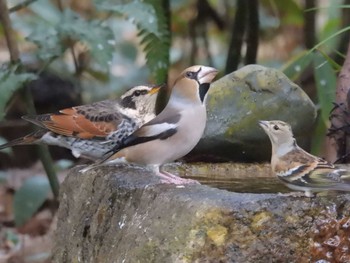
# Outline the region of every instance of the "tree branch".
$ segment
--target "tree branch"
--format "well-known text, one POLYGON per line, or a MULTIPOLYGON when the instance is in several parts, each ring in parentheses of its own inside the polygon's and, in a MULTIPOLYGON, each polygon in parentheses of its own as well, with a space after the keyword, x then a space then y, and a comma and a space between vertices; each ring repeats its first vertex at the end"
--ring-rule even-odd
MULTIPOLYGON (((312 10, 314 11, 308 11, 304 12, 304 42, 305 46, 307 49, 311 49, 315 46, 316 40, 316 31, 315 33, 316 27, 315 23, 316 21, 316 10, 312 10)), ((310 9, 316 7, 316 0, 305 0, 305 5, 304 10, 310 9)))
POLYGON ((11 63, 15 63, 19 62, 19 51, 17 43, 16 44, 15 34, 12 28, 11 22, 9 16, 9 12, 7 6, 6 0, 0 0, 0 22, 2 23, 6 41, 10 55, 11 63))
POLYGON ((255 64, 257 56, 259 40, 259 4, 258 0, 250 0, 249 3, 249 7, 247 10, 247 38, 246 43, 247 41, 247 49, 245 59, 245 63, 246 65, 251 64, 255 64))
MULTIPOLYGON (((335 107, 330 117, 331 123, 331 127, 329 130, 329 140, 330 142, 327 151, 331 152, 335 150, 337 155, 336 158, 342 162, 348 162, 350 159, 350 128, 349 130, 350 122, 350 116, 349 111, 350 107, 348 99, 350 92, 350 43, 348 43, 348 48, 345 60, 341 71, 338 77, 338 80, 336 92, 336 98, 335 107)), ((335 161, 334 159, 329 161, 335 161)))
POLYGON ((247 14, 247 5, 246 0, 237 0, 237 8, 235 17, 234 22, 232 27, 231 38, 227 57, 225 71, 225 75, 237 69, 241 58, 241 51, 245 30, 247 14))
MULTIPOLYGON (((75 68, 75 73, 78 77, 82 72, 82 71, 78 61, 77 57, 75 53, 74 47, 74 43, 70 40, 72 39, 69 39, 67 40, 71 55, 72 55, 73 60, 75 68)), ((58 8, 62 14, 64 12, 64 8, 63 4, 61 0, 56 0, 58 8)))
POLYGON ((27 0, 9 9, 9 11, 10 13, 18 11, 28 6, 34 2, 38 1, 36 0, 27 0))

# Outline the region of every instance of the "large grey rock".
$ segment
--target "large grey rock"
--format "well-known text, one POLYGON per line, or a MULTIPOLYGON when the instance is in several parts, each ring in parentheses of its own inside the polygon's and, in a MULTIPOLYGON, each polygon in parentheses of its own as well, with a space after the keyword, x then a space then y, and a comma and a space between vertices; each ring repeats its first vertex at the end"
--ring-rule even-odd
POLYGON ((78 173, 79 168, 73 169, 64 182, 61 188, 57 230, 55 234, 53 257, 53 262, 126 262, 261 262, 316 262, 316 259, 327 259, 331 263, 336 258, 349 258, 349 231, 350 195, 335 195, 312 198, 283 196, 275 194, 239 194, 198 185, 187 185, 181 189, 171 185, 161 185, 156 177, 146 170, 124 167, 102 167, 83 174, 78 173))
POLYGON ((203 138, 193 152, 191 153, 192 159, 200 159, 204 157, 208 159, 215 159, 249 161, 268 160, 271 147, 268 138, 265 133, 261 130, 257 124, 258 120, 271 120, 276 119, 285 121, 291 124, 294 132, 299 138, 299 144, 303 145, 299 137, 304 137, 308 135, 314 123, 316 116, 316 108, 310 99, 303 90, 286 77, 283 73, 278 70, 257 65, 248 65, 236 71, 221 78, 213 83, 209 91, 207 103, 208 115, 207 126, 203 138))

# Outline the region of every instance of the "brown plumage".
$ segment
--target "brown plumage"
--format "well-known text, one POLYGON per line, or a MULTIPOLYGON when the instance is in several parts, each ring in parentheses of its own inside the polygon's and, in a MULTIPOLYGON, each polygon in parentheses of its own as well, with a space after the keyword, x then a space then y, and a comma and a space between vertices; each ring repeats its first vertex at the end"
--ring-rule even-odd
POLYGON ((161 86, 137 86, 128 91, 118 100, 106 100, 86 105, 78 106, 61 110, 57 113, 44 114, 33 116, 23 116, 24 119, 33 123, 40 127, 40 130, 0 146, 0 149, 7 147, 23 144, 42 143, 53 145, 61 146, 72 150, 73 155, 77 157, 83 157, 94 160, 102 157, 104 153, 110 150, 124 138, 130 134, 143 124, 151 119, 155 117, 155 109, 156 95, 161 86))
POLYGON ((306 196, 313 196, 312 192, 316 192, 330 190, 350 191, 350 172, 346 170, 337 168, 332 164, 323 159, 308 153, 298 146, 292 132, 290 125, 282 121, 260 121, 259 123, 269 137, 272 145, 271 167, 276 176, 291 189, 300 191, 304 191, 306 196))

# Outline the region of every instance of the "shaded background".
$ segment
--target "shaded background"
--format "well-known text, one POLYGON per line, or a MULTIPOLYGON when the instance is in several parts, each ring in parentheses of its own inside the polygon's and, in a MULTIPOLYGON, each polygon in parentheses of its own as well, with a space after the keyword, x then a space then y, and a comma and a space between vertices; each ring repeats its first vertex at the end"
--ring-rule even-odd
MULTIPOLYGON (((105 0, 83 1, 77 0, 65 1, 29 0, 25 1, 1 0, 0 52, 0 143, 22 136, 31 131, 32 127, 20 118, 24 114, 54 112, 63 108, 108 98, 117 98, 127 89, 136 85, 148 83, 172 83, 176 75, 189 65, 202 64, 216 67, 223 75, 243 66, 255 63, 279 69, 302 87, 319 108, 319 115, 311 140, 311 151, 322 156, 327 149, 324 142, 329 124, 329 114, 334 105, 337 75, 344 61, 349 41, 349 25, 350 17, 349 0, 249 0, 200 0, 194 1, 176 0, 112 1, 105 0)), ((0 168, 7 171, 0 171, 0 262, 49 262, 54 215, 58 204, 52 193, 41 164, 37 162, 37 148, 33 146, 22 146, 0 152, 0 168)), ((58 181, 63 180, 67 168, 72 165, 73 159, 68 149, 49 147, 55 163, 52 169, 58 174, 58 181)), ((159 100, 160 109, 166 99, 166 91, 159 100)))

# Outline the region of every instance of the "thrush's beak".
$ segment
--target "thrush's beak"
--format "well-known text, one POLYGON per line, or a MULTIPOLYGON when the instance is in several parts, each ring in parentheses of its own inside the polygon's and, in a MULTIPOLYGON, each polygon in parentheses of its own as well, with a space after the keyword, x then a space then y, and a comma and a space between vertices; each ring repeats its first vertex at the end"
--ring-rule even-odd
POLYGON ((159 90, 165 85, 158 85, 153 87, 152 87, 150 91, 147 93, 151 95, 159 92, 159 90))

